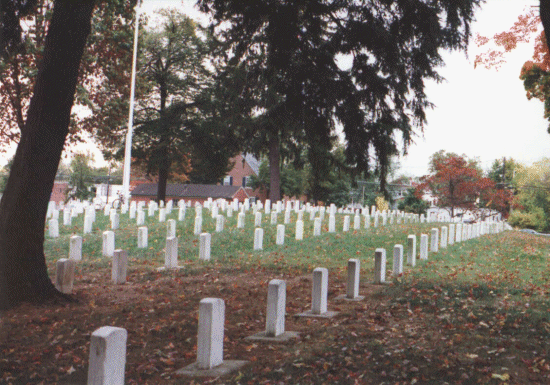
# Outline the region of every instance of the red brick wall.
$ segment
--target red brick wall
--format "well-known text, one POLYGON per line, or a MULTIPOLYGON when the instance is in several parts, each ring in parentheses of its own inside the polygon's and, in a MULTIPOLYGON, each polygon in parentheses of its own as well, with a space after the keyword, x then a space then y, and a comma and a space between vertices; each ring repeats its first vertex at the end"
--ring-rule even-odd
POLYGON ((66 182, 54 182, 54 184, 50 198, 50 201, 53 201, 57 203, 62 201, 64 202, 66 198, 65 192, 68 187, 68 183, 66 182))
POLYGON ((242 186, 242 177, 254 175, 254 172, 250 166, 245 161, 243 165, 243 157, 241 153, 235 157, 230 159, 230 162, 234 162, 234 168, 226 175, 233 177, 233 181, 232 186, 242 186))

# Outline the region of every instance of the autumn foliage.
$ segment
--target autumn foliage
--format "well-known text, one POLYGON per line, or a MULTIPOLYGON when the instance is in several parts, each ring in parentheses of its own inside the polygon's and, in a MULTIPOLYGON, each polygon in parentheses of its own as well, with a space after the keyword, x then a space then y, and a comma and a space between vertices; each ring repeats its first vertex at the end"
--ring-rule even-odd
POLYGON ((448 209, 452 218, 456 216, 456 208, 471 212, 477 217, 482 217, 485 209, 497 210, 507 217, 512 196, 510 190, 498 189, 494 181, 489 178, 483 176, 481 171, 476 167, 475 163, 455 154, 448 154, 444 156, 433 156, 432 161, 431 174, 421 178, 421 182, 416 188, 416 193, 419 197, 425 192, 430 192, 436 199, 436 204, 440 207, 448 209))

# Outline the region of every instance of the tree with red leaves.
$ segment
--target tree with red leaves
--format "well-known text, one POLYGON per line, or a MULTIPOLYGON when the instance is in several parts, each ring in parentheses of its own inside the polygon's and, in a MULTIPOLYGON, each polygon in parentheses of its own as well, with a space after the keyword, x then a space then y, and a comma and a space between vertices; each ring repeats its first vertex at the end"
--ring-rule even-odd
POLYGON ((449 211, 451 218, 459 215, 455 209, 462 209, 461 213, 467 210, 479 219, 483 219, 490 210, 497 210, 507 217, 512 195, 510 191, 502 189, 497 189, 495 182, 489 178, 483 176, 475 160, 469 160, 464 156, 440 151, 431 156, 430 174, 421 178, 421 182, 416 188, 416 193, 418 197, 429 191, 436 199, 436 204, 440 207, 445 208, 449 211))

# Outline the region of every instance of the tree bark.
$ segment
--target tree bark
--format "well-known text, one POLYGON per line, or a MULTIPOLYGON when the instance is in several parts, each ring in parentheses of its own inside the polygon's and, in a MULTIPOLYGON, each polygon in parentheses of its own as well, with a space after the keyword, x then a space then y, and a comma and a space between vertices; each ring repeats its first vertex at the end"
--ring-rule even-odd
POLYGON ((546 39, 546 43, 549 50, 550 50, 550 2, 547 0, 540 0, 540 17, 544 28, 546 39))
POLYGON ((269 141, 269 159, 270 179, 269 198, 272 202, 276 202, 281 199, 281 195, 280 186, 281 182, 280 177, 280 148, 279 139, 277 134, 273 134, 269 141))
POLYGON ((56 0, 45 44, 43 56, 21 139, 16 152, 8 181, 0 205, 0 310, 8 309, 22 302, 41 302, 64 295, 57 291, 49 278, 43 248, 46 213, 69 125, 81 58, 90 29, 94 0, 56 0))

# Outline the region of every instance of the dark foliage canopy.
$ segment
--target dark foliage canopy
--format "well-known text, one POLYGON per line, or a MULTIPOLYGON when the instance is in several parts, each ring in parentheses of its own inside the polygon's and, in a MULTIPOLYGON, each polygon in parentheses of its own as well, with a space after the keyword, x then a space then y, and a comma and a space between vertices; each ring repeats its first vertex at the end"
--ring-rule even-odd
POLYGON ((442 80, 435 68, 443 64, 440 53, 442 49, 465 50, 470 36, 469 26, 475 9, 482 0, 371 0, 365 1, 343 0, 261 0, 250 2, 235 0, 198 0, 200 10, 212 13, 214 20, 212 27, 221 42, 220 58, 225 58, 232 68, 242 68, 246 78, 240 78, 239 97, 250 101, 243 107, 262 115, 264 130, 278 130, 280 137, 291 142, 297 136, 312 149, 310 157, 327 155, 332 147, 336 125, 342 125, 346 140, 346 163, 356 172, 366 172, 375 162, 384 180, 390 156, 399 152, 395 133, 401 134, 406 149, 413 136, 415 128, 422 128, 426 118, 425 110, 431 106, 423 89, 426 79, 442 80))

